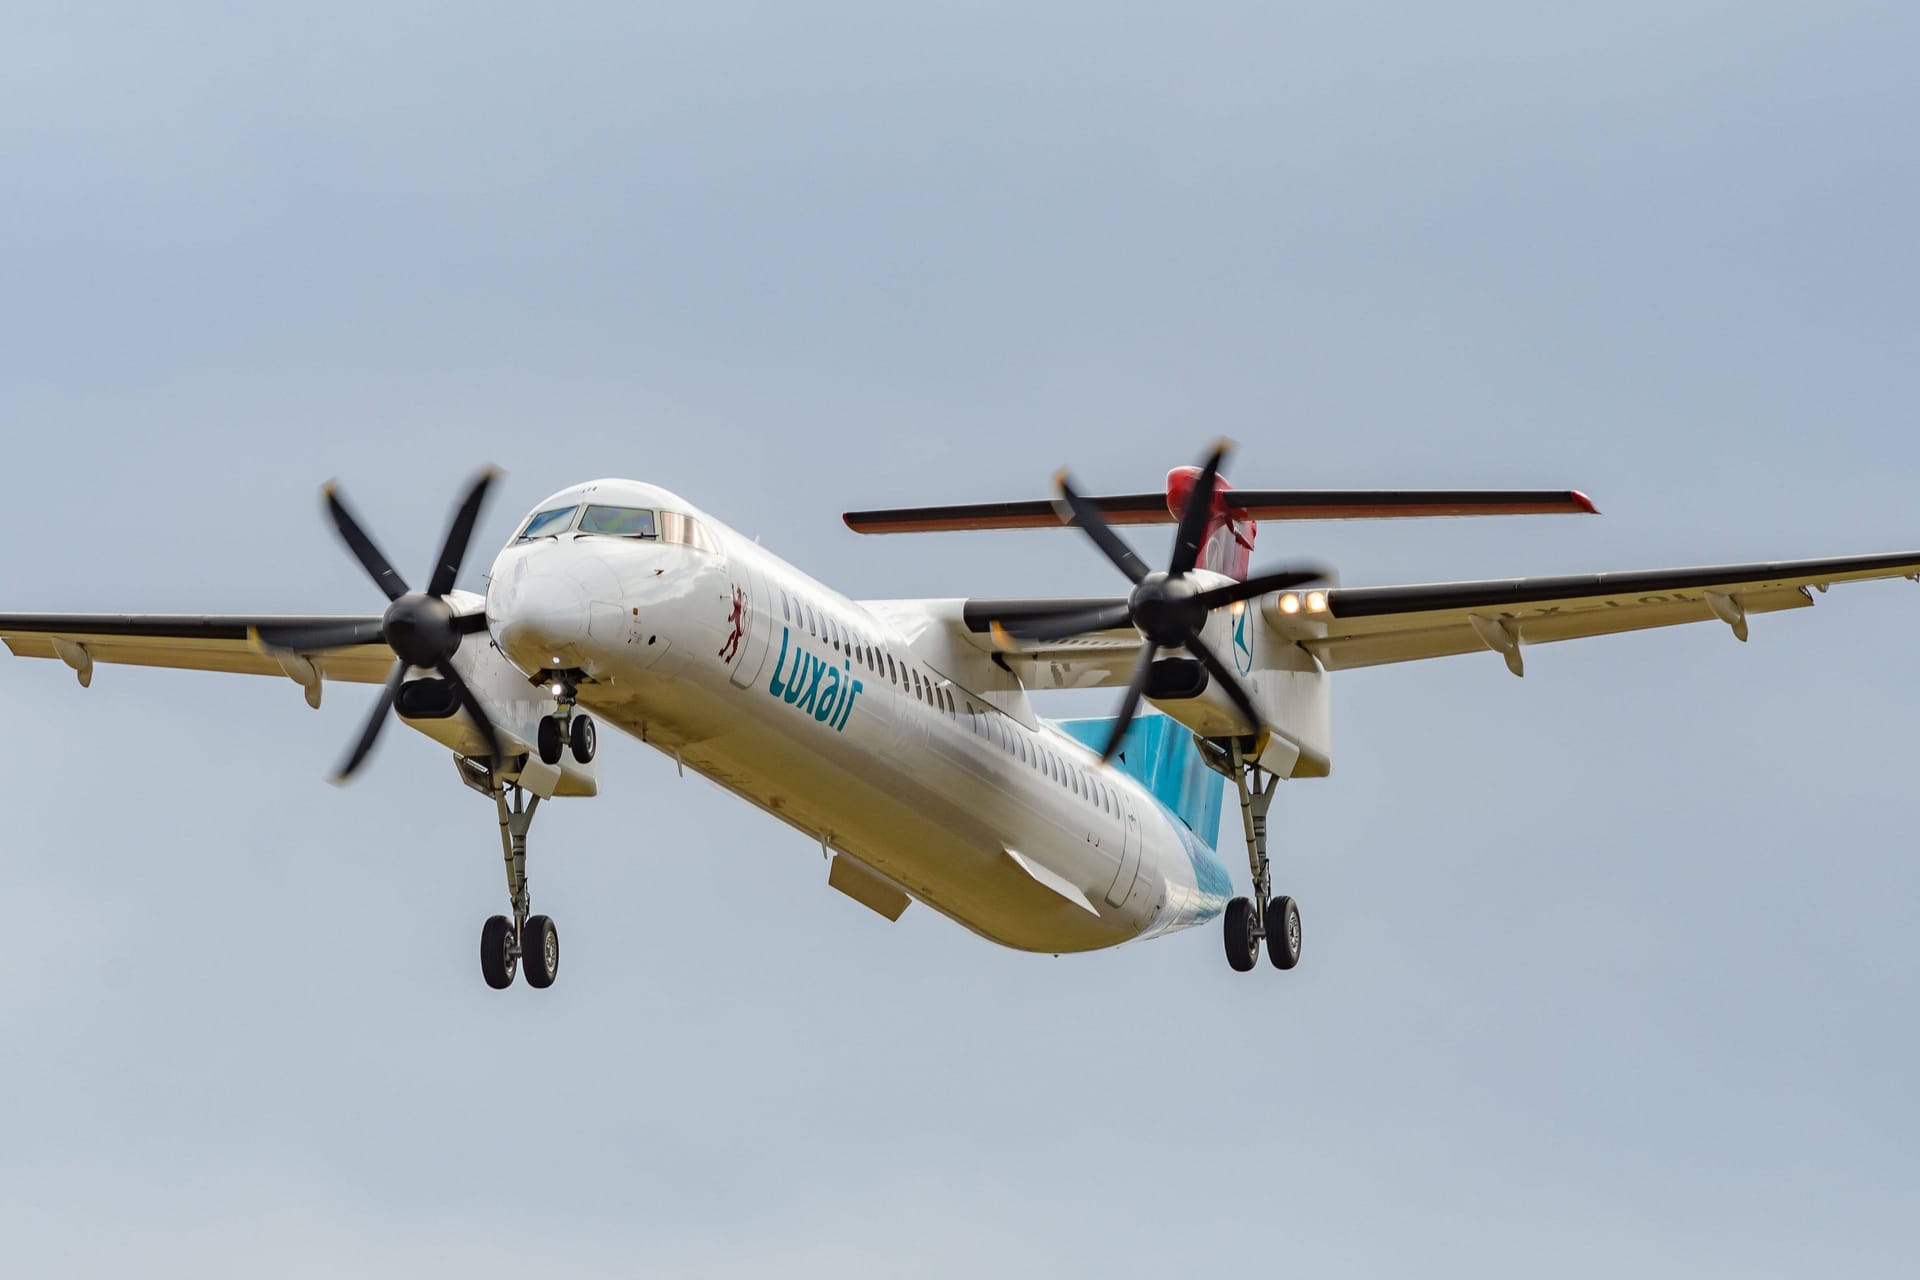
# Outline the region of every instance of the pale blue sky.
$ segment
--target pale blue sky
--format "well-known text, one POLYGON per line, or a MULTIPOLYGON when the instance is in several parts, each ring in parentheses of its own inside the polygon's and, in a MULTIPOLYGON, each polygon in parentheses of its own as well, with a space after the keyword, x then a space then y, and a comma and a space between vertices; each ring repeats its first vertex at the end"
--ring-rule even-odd
MULTIPOLYGON (((1106 591, 1112 572, 1066 533, 859 540, 837 522, 848 506, 1036 497, 1064 461, 1101 489, 1147 488, 1221 432, 1243 441, 1238 479, 1267 486, 1583 486, 1604 519, 1267 528, 1255 559, 1324 556, 1354 585, 1920 548, 1917 16, 1894 4, 1418 5, 571 6, 7 6, 0 58, 1 609, 370 611, 379 598, 322 526, 315 491, 336 474, 403 566, 425 564, 459 483, 486 460, 509 469, 482 542, 548 491, 605 473, 662 482, 856 596, 1106 591)), ((337 685, 315 715, 289 682, 104 669, 84 694, 60 666, 0 659, 0 717, 12 742, 0 963, 0 1235, 22 1273, 192 1275, 1185 1275, 1233 1266, 1346 1275, 1889 1274, 1920 1247, 1912 787, 1920 591, 1890 583, 1837 590, 1812 611, 1757 619, 1747 647, 1713 626, 1539 649, 1519 682, 1491 655, 1340 676, 1334 778, 1287 788, 1276 817, 1281 884, 1304 901, 1307 959, 1295 974, 1227 972, 1215 930, 1058 961, 998 950, 920 908, 892 926, 829 890, 816 848, 632 743, 603 740, 603 797, 547 809, 534 831, 534 900, 561 923, 567 962, 551 993, 483 988, 474 935, 504 895, 491 812, 424 738, 395 732, 349 791, 322 782, 372 693, 337 685)))

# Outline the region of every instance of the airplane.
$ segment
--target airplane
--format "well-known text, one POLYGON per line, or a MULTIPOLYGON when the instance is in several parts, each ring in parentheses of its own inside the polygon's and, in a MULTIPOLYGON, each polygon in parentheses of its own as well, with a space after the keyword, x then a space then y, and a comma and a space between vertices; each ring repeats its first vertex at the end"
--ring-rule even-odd
POLYGON ((863 535, 1077 527, 1127 580, 1125 593, 1069 598, 855 600, 838 593, 663 487, 619 478, 576 483, 535 505, 493 560, 483 594, 454 586, 497 470, 482 470, 460 500, 423 588, 402 577, 331 483, 322 501, 340 538, 387 598, 382 613, 316 616, 0 614, 0 637, 14 654, 62 661, 87 688, 99 663, 219 671, 289 679, 317 709, 328 680, 383 686, 334 778, 350 779, 394 717, 450 750, 461 782, 494 803, 509 905, 482 925, 480 967, 489 987, 551 987, 560 965, 557 925, 530 908, 527 836, 544 800, 595 795, 598 720, 633 736, 818 842, 831 887, 891 921, 917 901, 1004 947, 1054 954, 1097 950, 1220 921, 1229 967, 1294 969, 1303 953, 1299 904, 1274 892, 1266 819, 1279 781, 1325 778, 1332 768, 1330 677, 1353 668, 1481 653, 1524 675, 1524 650, 1537 644, 1695 622, 1720 623, 1745 642, 1753 615, 1806 607, 1836 582, 1920 577, 1920 551, 1803 561, 1398 586, 1344 587, 1320 564, 1249 567, 1260 521, 1598 513, 1580 491, 1307 491, 1234 489, 1221 472, 1232 445, 1223 440, 1155 492, 1089 496, 1062 470, 1051 500, 847 512, 846 526, 863 535), (1035 691, 1122 688, 1113 717, 1052 722, 1035 713, 1035 691), (1238 895, 1217 845, 1229 783, 1237 805, 1252 892, 1238 895), (1119 526, 1175 524, 1170 562, 1155 570, 1129 546, 1119 526))

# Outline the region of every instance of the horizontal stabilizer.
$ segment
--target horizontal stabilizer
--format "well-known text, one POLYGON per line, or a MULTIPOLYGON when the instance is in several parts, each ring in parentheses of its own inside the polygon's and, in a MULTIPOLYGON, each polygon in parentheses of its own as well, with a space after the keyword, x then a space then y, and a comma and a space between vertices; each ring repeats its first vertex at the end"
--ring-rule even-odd
MULTIPOLYGON (((1222 489, 1217 498, 1227 513, 1259 520, 1337 520, 1545 514, 1598 514, 1592 500, 1577 490, 1553 491, 1421 490, 1342 491, 1222 489)), ((1052 500, 884 509, 848 512, 843 517, 848 527, 862 534, 876 534, 1060 527, 1065 523, 1052 500)), ((1112 525, 1175 524, 1166 493, 1096 496, 1088 499, 1112 525)))

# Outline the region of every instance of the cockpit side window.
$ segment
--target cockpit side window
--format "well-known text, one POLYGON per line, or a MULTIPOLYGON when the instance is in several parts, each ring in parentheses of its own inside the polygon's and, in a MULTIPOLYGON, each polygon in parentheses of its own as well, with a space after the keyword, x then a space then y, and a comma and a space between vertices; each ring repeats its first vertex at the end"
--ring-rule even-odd
POLYGON ((652 510, 590 505, 586 508, 579 525, 579 532, 621 537, 650 539, 657 537, 655 514, 652 510))
POLYGON ((678 512, 662 511, 660 515, 660 537, 663 542, 689 546, 705 552, 718 553, 719 547, 699 522, 691 517, 678 512))
POLYGON ((517 537, 515 541, 526 541, 546 537, 556 537, 571 525, 577 507, 569 506, 538 512, 530 518, 517 537))

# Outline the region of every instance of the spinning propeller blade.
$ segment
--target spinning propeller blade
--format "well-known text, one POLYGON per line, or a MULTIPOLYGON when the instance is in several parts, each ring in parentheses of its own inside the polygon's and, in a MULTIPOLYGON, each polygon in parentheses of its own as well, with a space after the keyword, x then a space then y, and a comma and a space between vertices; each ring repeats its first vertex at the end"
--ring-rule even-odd
POLYGON ((1252 696, 1238 676, 1200 639, 1212 610, 1327 578, 1327 570, 1314 564, 1286 567, 1220 586, 1203 587, 1191 580, 1214 517, 1219 477, 1232 444, 1222 439, 1208 452, 1181 511, 1168 570, 1154 573, 1107 521, 1098 506, 1079 492, 1064 469, 1055 476, 1058 497, 1054 505, 1062 521, 1082 529, 1107 559, 1133 582, 1134 589, 1124 603, 1036 613, 991 625, 1000 642, 1057 640, 1104 631, 1130 621, 1145 641, 1114 720, 1101 763, 1111 760, 1144 700, 1154 665, 1163 650, 1184 650, 1197 659, 1255 732, 1263 722, 1252 696))
POLYGON ((489 466, 474 479, 452 518, 425 592, 412 592, 343 501, 334 482, 323 488, 323 500, 344 543, 391 601, 375 633, 363 627, 311 632, 276 638, 294 648, 319 648, 384 639, 398 659, 356 742, 334 776, 335 783, 345 783, 366 760, 395 704, 408 669, 433 670, 447 682, 487 743, 493 760, 503 756, 500 735, 472 690, 451 662, 464 636, 485 630, 485 614, 456 616, 448 600, 487 494, 501 473, 489 466))

